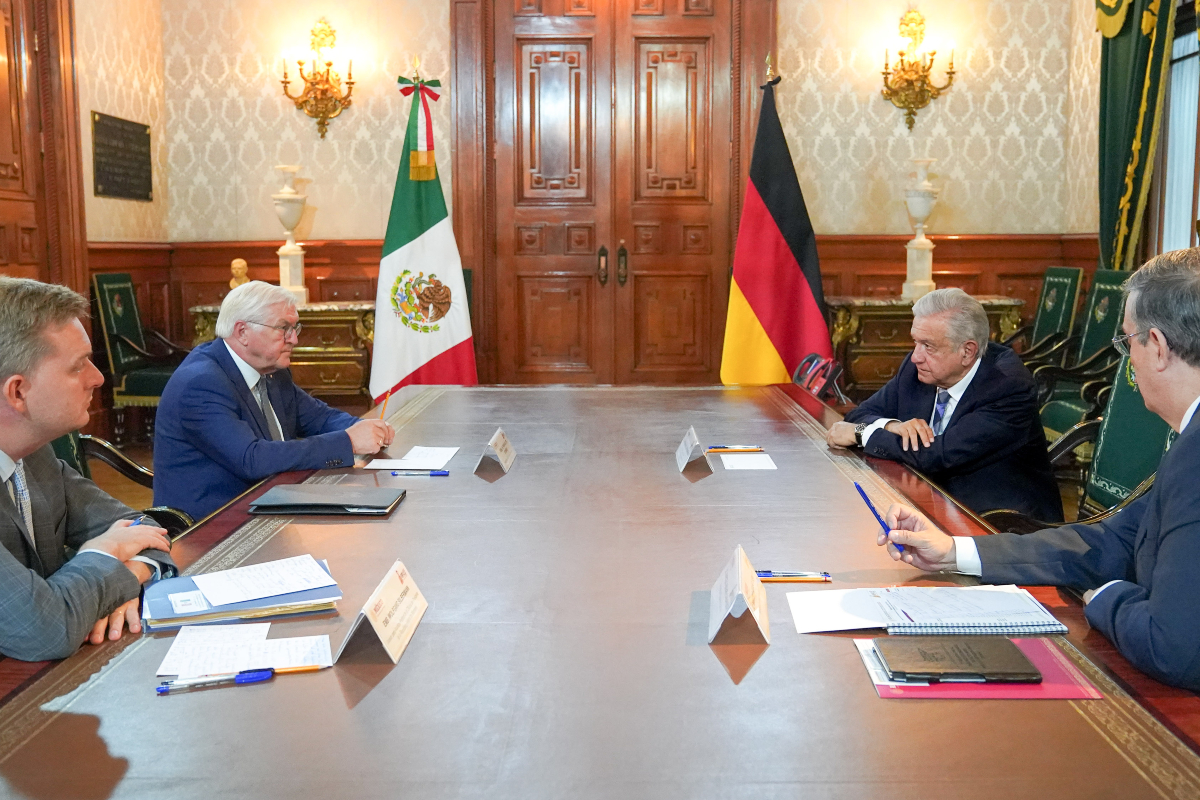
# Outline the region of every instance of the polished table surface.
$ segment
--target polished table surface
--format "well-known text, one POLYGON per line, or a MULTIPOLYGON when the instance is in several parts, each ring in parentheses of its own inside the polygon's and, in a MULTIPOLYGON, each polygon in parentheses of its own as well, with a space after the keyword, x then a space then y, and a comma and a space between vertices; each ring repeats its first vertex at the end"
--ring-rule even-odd
POLYGON ((329 633, 334 649, 389 563, 402 558, 430 605, 398 666, 362 650, 320 673, 278 677, 272 683, 155 697, 155 671, 173 639, 164 633, 91 647, 39 673, 0 708, 0 786, 6 795, 31 797, 692 798, 1188 797, 1200 795, 1200 758, 1063 637, 1055 639, 1107 696, 1099 701, 912 701, 879 699, 847 635, 796 635, 784 594, 828 588, 814 585, 767 585, 772 644, 736 685, 706 642, 708 590, 739 543, 757 568, 830 570, 836 588, 927 582, 912 568, 892 563, 874 543, 877 524, 850 483, 858 478, 879 504, 900 497, 895 484, 855 456, 824 447, 821 426, 781 389, 411 388, 392 398, 389 418, 398 429, 393 455, 415 445, 460 445, 448 478, 413 478, 360 470, 321 472, 309 481, 405 486, 409 497, 388 520, 256 519, 231 531, 220 525, 241 510, 231 507, 176 544, 176 557, 191 573, 309 553, 328 561, 345 594, 336 614, 273 623, 272 638, 329 633), (678 474, 672 454, 690 424, 704 442, 757 442, 767 447, 779 470, 742 471, 678 474), (509 475, 481 478, 470 471, 495 427, 502 426, 520 454, 509 475))

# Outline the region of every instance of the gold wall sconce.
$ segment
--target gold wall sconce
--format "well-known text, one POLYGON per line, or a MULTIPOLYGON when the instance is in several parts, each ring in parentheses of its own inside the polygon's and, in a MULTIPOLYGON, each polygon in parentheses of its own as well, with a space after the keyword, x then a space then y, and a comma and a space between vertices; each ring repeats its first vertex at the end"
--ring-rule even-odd
POLYGON ((916 113, 951 87, 955 75, 953 54, 952 50, 946 75, 946 84, 936 87, 931 78, 936 51, 922 52, 921 47, 925 34, 925 19, 919 11, 913 9, 905 13, 899 24, 900 37, 910 40, 908 46, 900 51, 894 70, 889 68, 888 51, 885 50, 885 60, 882 96, 904 111, 907 128, 912 131, 915 121, 916 113))
POLYGON ((333 68, 333 60, 326 60, 323 50, 334 47, 337 33, 323 16, 311 30, 311 49, 314 55, 306 75, 304 60, 297 60, 297 67, 305 89, 296 97, 289 92, 290 81, 287 70, 287 59, 284 58, 282 83, 284 95, 294 102, 296 108, 303 111, 310 117, 316 119, 320 138, 325 138, 329 122, 352 104, 351 96, 354 84, 352 77, 352 59, 349 63, 344 87, 340 76, 333 68))

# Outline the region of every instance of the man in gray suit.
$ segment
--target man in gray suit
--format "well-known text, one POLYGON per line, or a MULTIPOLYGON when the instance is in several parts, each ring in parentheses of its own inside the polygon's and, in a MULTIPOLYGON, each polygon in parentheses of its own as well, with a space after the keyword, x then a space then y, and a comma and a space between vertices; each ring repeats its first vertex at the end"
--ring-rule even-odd
POLYGON ((1022 536, 1006 533, 974 538, 948 536, 916 510, 898 503, 886 513, 890 534, 877 537, 891 557, 928 571, 951 570, 980 577, 983 583, 1061 585, 1083 590, 1087 623, 1107 636, 1133 665, 1160 681, 1200 691, 1200 523, 1200 494, 1195 483, 1200 464, 1200 248, 1172 251, 1155 257, 1128 279, 1123 335, 1113 339, 1117 349, 1129 357, 1146 408, 1162 417, 1179 435, 1160 462, 1151 491, 1096 525, 1071 524, 1022 536))
POLYGON ((0 484, 0 653, 27 661, 67 657, 86 639, 96 644, 120 637, 126 624, 132 632, 140 631, 138 604, 140 585, 158 574, 157 562, 147 554, 170 549, 165 529, 133 523, 137 513, 108 495, 55 457, 49 442, 87 424, 92 393, 104 380, 91 361, 90 339, 81 321, 89 313, 86 299, 65 287, 0 276, 0 484), (78 552, 68 560, 67 548, 78 552))

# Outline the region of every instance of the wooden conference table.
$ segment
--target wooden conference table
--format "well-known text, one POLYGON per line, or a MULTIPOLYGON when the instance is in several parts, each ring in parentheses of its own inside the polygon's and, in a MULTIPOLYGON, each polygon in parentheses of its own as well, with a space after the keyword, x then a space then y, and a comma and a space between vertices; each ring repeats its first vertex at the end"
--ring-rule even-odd
POLYGON ((398 666, 359 653, 320 673, 278 677, 271 683, 156 697, 154 672, 171 643, 171 635, 150 635, 83 649, 67 661, 35 668, 0 708, 0 792, 6 796, 116 798, 722 798, 833 797, 841 798, 1184 797, 1200 795, 1200 757, 1155 716, 1187 734, 1187 714, 1174 720, 1154 700, 1195 698, 1161 686, 1135 701, 1116 681, 1122 660, 1099 650, 1098 667, 1076 650, 1096 644, 1076 607, 1053 591, 1042 595, 1073 630, 1057 641, 1106 695, 1097 701, 879 700, 847 635, 796 635, 785 598, 787 591, 821 591, 819 585, 767 585, 772 644, 737 685, 706 643, 708 591, 738 543, 758 568, 830 570, 837 588, 914 583, 921 573, 892 562, 874 545, 877 524, 853 490, 853 477, 882 505, 907 492, 959 533, 983 530, 933 488, 892 465, 870 466, 851 454, 826 449, 817 417, 830 413, 791 389, 649 388, 418 388, 391 398, 396 454, 415 444, 461 446, 448 478, 403 478, 360 470, 320 471, 310 482, 404 485, 409 496, 389 520, 359 521, 247 519, 245 496, 178 541, 175 559, 194 572, 309 553, 328 560, 345 593, 337 614, 274 623, 272 637, 330 634, 334 649, 389 563, 401 557, 431 605, 398 666), (672 454, 690 424, 704 442, 761 442, 778 465, 778 471, 725 472, 716 458, 712 475, 678 474, 672 454), (484 479, 471 473, 482 446, 500 424, 520 453, 509 475, 484 479))

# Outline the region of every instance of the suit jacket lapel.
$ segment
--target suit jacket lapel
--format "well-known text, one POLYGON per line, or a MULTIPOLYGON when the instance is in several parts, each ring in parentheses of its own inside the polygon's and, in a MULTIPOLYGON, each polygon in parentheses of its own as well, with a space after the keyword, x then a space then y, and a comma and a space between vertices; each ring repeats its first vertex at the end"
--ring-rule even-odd
POLYGON ((981 358, 979 368, 967 388, 956 404, 952 415, 943 429, 943 434, 961 418, 962 413, 978 401, 979 397, 991 376, 992 366, 987 350, 981 358))
POLYGON ((234 387, 238 397, 246 408, 258 429, 258 434, 261 438, 270 439, 269 428, 258 402, 249 388, 244 377, 233 360, 223 340, 218 339, 213 342, 213 346, 210 354, 216 362, 224 371, 234 387))
MULTIPOLYGON (((23 516, 10 495, 6 485, 0 488, 0 507, 9 517, 20 534, 29 557, 29 566, 41 574, 41 557, 37 550, 32 534, 25 524, 23 516)), ((31 516, 34 505, 34 488, 27 472, 26 482, 30 492, 31 516)), ((38 498, 42 497, 39 491, 38 498)))

